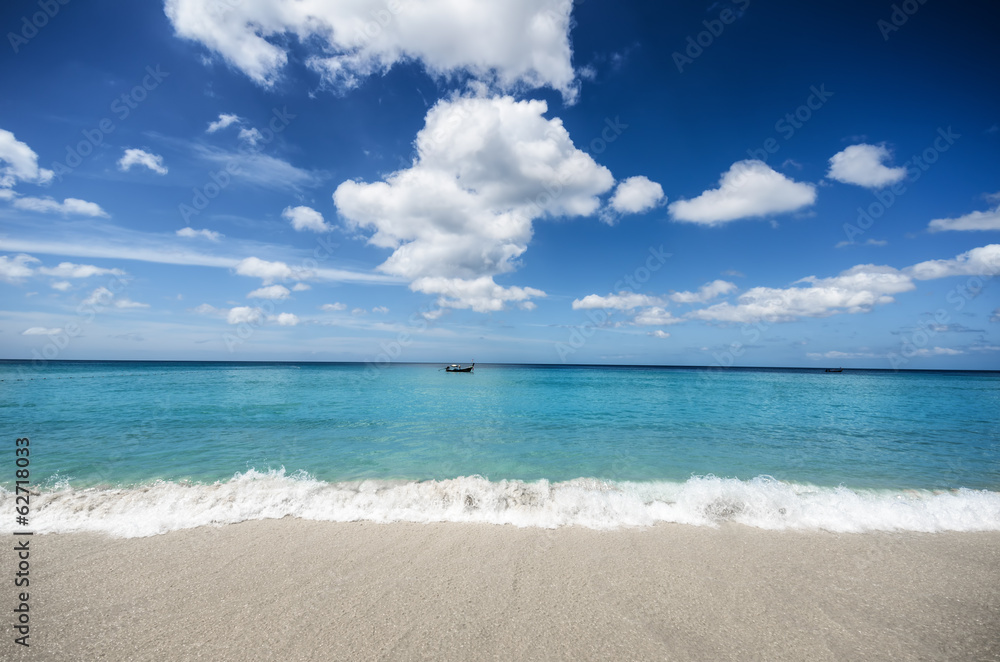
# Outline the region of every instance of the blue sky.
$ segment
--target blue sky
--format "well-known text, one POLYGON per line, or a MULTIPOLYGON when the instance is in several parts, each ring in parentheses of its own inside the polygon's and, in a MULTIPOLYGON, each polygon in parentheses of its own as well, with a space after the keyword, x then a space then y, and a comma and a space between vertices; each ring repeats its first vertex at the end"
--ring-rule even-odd
POLYGON ((533 1, 377 0, 342 3, 236 0, 129 3, 36 1, 4 4, 0 110, 0 338, 2 358, 389 361, 435 361, 1000 369, 1000 105, 995 68, 1000 56, 992 4, 984 2, 822 3, 658 3, 533 1))

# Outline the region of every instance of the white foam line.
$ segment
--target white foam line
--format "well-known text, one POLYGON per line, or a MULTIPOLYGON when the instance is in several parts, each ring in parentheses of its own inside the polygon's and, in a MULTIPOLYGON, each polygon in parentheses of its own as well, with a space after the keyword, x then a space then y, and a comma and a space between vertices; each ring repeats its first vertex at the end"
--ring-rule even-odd
MULTIPOLYGON (((290 516, 317 521, 430 522, 475 522, 551 528, 568 525, 602 529, 670 522, 709 527, 727 520, 763 529, 795 529, 861 533, 871 531, 1000 531, 1000 492, 961 489, 948 492, 876 490, 857 490, 790 484, 765 476, 746 481, 708 476, 692 478, 684 482, 627 483, 582 478, 564 482, 503 480, 492 482, 478 475, 439 481, 366 481, 328 484, 304 474, 286 475, 284 470, 261 472, 251 470, 211 485, 166 482, 116 489, 76 489, 62 483, 32 500, 32 529, 38 533, 93 531, 120 537, 141 537, 194 527, 290 516)), ((0 512, 9 512, 14 506, 14 493, 0 490, 0 512)), ((0 523, 0 532, 13 531, 10 523, 0 523)))

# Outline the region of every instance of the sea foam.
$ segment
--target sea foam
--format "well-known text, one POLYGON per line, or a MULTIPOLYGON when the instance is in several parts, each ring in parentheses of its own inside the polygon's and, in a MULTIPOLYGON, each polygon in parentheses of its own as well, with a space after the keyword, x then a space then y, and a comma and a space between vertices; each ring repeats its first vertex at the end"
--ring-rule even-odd
MULTIPOLYGON (((861 490, 786 483, 763 475, 748 481, 710 476, 693 477, 684 482, 616 482, 583 478, 563 482, 506 480, 492 481, 480 476, 414 482, 378 480, 335 483, 322 482, 304 473, 286 475, 284 470, 261 472, 251 470, 210 485, 161 481, 132 487, 79 489, 63 482, 31 499, 31 529, 37 533, 100 532, 119 537, 142 537, 193 527, 288 517, 319 521, 426 522, 468 522, 551 528, 572 525, 602 530, 667 522, 712 527, 727 521, 770 530, 792 529, 860 533, 874 531, 910 531, 927 532, 1000 530, 1000 492, 962 489, 947 491, 907 490, 861 490)), ((14 493, 0 489, 0 511, 9 512, 14 508, 14 493)), ((0 523, 0 532, 12 532, 11 523, 0 523)))

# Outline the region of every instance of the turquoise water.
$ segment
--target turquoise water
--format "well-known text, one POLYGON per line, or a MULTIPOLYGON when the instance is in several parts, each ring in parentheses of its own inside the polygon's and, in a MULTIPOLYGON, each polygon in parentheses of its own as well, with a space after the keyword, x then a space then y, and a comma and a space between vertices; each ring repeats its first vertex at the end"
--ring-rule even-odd
MULTIPOLYGON (((436 365, 391 365, 380 369, 358 364, 91 363, 51 362, 38 371, 30 363, 0 362, 5 437, 31 437, 31 477, 51 496, 51 530, 61 530, 77 519, 60 510, 72 498, 98 499, 113 511, 114 499, 134 503, 143 489, 238 489, 237 500, 269 484, 268 499, 279 498, 282 490, 316 489, 316 517, 338 519, 349 511, 363 519, 463 519, 432 514, 449 509, 456 490, 492 506, 484 521, 493 521, 498 493, 513 510, 497 520, 515 523, 532 508, 548 508, 574 491, 578 511, 595 499, 631 498, 647 510, 675 506, 692 490, 716 486, 745 513, 757 497, 801 499, 802 494, 896 500, 915 493, 925 507, 940 493, 987 501, 981 529, 1000 525, 1000 429, 1000 373, 849 371, 837 375, 805 370, 747 370, 479 365, 473 374, 447 374, 436 365), (508 496, 512 485, 529 492, 545 487, 547 495, 508 496), (332 497, 334 489, 348 492, 354 511, 332 497), (417 515, 396 518, 400 508, 417 515)), ((13 464, 0 484, 12 490, 13 464)), ((296 503, 286 514, 304 516, 296 503)))

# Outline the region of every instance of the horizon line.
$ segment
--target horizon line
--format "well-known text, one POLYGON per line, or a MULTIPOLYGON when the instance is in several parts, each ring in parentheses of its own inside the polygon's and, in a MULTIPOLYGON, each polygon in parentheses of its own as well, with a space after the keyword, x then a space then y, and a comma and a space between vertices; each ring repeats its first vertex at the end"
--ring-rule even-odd
MULTIPOLYGON (((41 364, 72 363, 148 363, 243 364, 254 365, 269 364, 362 365, 374 365, 380 369, 393 366, 450 365, 452 361, 394 361, 386 364, 369 361, 288 360, 284 359, 265 360, 213 359, 43 359, 41 364)), ((709 370, 784 370, 825 371, 833 366, 740 366, 661 364, 544 363, 502 362, 477 362, 477 365, 490 366, 520 366, 570 368, 643 368, 709 370)), ((886 368, 848 367, 836 366, 838 371, 919 372, 957 372, 1000 373, 1000 369, 924 368, 886 368)), ((0 358, 0 363, 38 363, 39 359, 0 358)))

